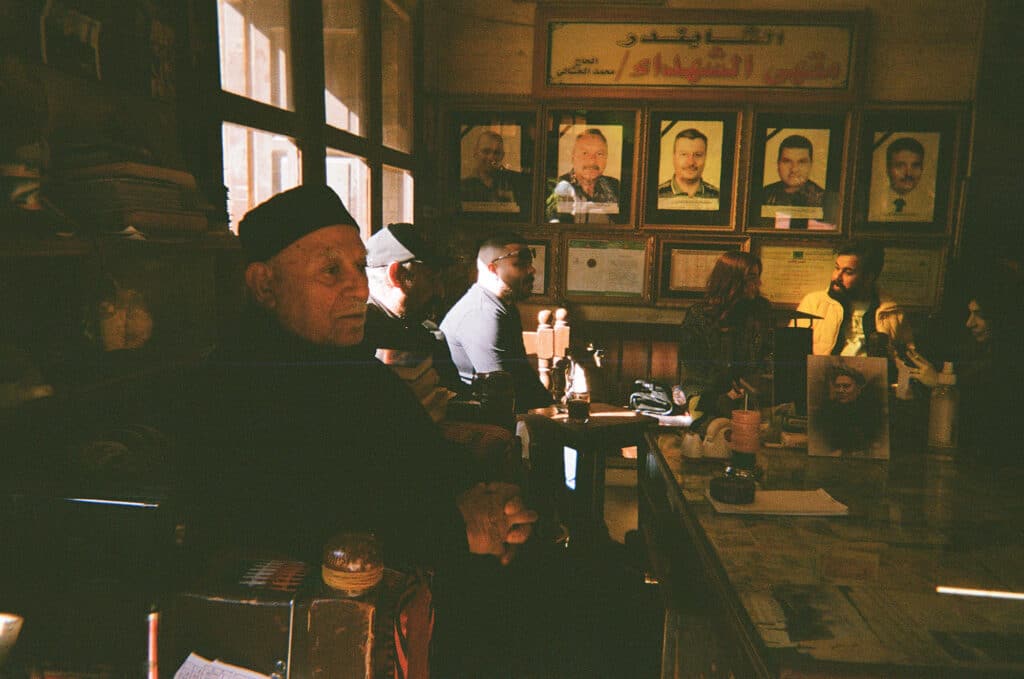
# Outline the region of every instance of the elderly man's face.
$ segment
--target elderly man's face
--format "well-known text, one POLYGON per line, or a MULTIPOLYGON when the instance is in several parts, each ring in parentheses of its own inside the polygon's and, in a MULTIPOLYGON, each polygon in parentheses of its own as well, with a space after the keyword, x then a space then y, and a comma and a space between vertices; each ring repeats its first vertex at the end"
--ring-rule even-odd
POLYGON ((482 174, 491 174, 497 171, 500 167, 504 158, 503 142, 500 138, 490 135, 483 135, 479 140, 474 155, 478 164, 478 172, 482 174))
POLYGON ((673 158, 676 181, 682 184, 691 184, 700 180, 705 167, 707 146, 703 139, 693 139, 681 137, 675 140, 673 158))
POLYGON ((888 172, 892 189, 900 194, 905 194, 915 189, 921 178, 923 171, 923 160, 921 156, 913 151, 907 150, 902 150, 894 153, 888 166, 888 172))
POLYGON ((440 273, 430 266, 421 262, 412 262, 405 271, 402 289, 405 296, 405 306, 406 314, 417 317, 425 313, 434 299, 443 296, 444 290, 440 273))
POLYGON ((606 143, 602 138, 595 135, 585 135, 576 140, 574 147, 572 157, 573 168, 577 179, 590 182, 594 181, 602 175, 606 167, 608 156, 608 148, 606 143))
POLYGON ((259 302, 274 314, 285 329, 315 344, 352 347, 363 339, 366 305, 369 293, 366 275, 366 252, 357 230, 350 226, 337 225, 322 228, 301 237, 268 262, 272 272, 268 284, 268 293, 259 302))
POLYGON ((808 181, 812 163, 810 150, 803 148, 783 148, 780 153, 778 160, 778 172, 787 192, 794 192, 799 189, 808 181))
POLYGON ((830 384, 830 399, 841 404, 850 404, 857 400, 861 392, 861 388, 853 378, 847 375, 838 375, 830 384))

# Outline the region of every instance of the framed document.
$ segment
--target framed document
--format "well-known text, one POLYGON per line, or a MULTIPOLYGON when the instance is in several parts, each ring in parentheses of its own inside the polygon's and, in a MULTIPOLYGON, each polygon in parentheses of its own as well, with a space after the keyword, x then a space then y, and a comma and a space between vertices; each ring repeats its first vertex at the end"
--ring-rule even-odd
POLYGON ((544 222, 596 225, 604 224, 625 224, 631 222, 631 196, 633 185, 633 165, 637 111, 551 111, 548 119, 546 192, 544 222))
POLYGON ((865 113, 860 137, 861 143, 857 184, 857 229, 890 232, 895 234, 910 233, 947 234, 951 228, 956 196, 954 176, 958 161, 961 120, 960 110, 870 111, 865 113))
POLYGON ((557 244, 557 238, 546 236, 538 236, 531 234, 526 234, 528 247, 533 255, 533 262, 535 270, 534 282, 532 290, 533 299, 537 301, 554 299, 555 283, 557 279, 556 265, 558 261, 557 244))
POLYGON ((843 195, 843 158, 847 125, 845 116, 766 114, 755 117, 755 133, 749 187, 747 229, 838 231, 840 225, 840 211, 843 195))
POLYGON ((823 245, 819 243, 791 243, 785 244, 761 243, 756 252, 762 260, 762 295, 777 305, 796 305, 810 292, 825 289, 829 286, 835 263, 834 248, 830 245, 823 245))
POLYGON ((602 301, 627 300, 643 301, 646 297, 646 288, 649 239, 627 238, 615 239, 588 235, 568 238, 566 242, 566 296, 577 299, 584 298, 602 301))
POLYGON ((868 12, 766 12, 625 8, 608 8, 540 5, 536 11, 534 95, 540 97, 681 98, 712 101, 745 100, 792 102, 797 95, 802 100, 853 102, 858 97, 863 69, 868 12))
POLYGON ((671 304, 701 298, 705 294, 708 278, 717 261, 721 255, 731 250, 749 251, 749 239, 709 239, 697 241, 663 240, 658 244, 658 281, 657 302, 671 304))
POLYGON ((650 125, 649 162, 647 177, 647 224, 731 228, 734 159, 736 155, 738 114, 734 112, 717 113, 653 112, 650 125))
POLYGON ((515 221, 528 221, 532 204, 535 126, 535 114, 531 112, 460 111, 452 113, 451 128, 454 141, 451 149, 452 163, 451 173, 457 180, 458 190, 451 193, 457 196, 455 213, 471 215, 476 219, 515 221))
POLYGON ((945 247, 930 248, 921 246, 898 245, 886 246, 884 267, 878 281, 878 286, 900 303, 901 307, 925 309, 933 309, 937 306, 941 297, 941 291, 945 268, 945 247))

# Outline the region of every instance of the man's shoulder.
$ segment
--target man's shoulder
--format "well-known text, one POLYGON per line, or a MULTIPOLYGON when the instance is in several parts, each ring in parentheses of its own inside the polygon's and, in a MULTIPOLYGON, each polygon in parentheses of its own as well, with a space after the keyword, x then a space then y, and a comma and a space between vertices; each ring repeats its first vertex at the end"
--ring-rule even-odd
POLYGON ((836 300, 832 299, 828 294, 827 290, 817 290, 805 294, 798 307, 818 306, 834 304, 840 304, 836 300))
POLYGON ((671 197, 674 193, 672 187, 672 182, 671 178, 663 182, 658 185, 658 193, 659 197, 671 197))
POLYGON ((620 180, 614 177, 606 175, 601 175, 598 180, 599 183, 602 183, 613 190, 618 191, 620 184, 620 180))
POLYGON ((710 197, 712 198, 719 197, 719 188, 701 179, 702 191, 706 197, 710 197))
POLYGON ((448 311, 441 323, 441 330, 447 335, 458 331, 458 327, 466 321, 481 320, 495 316, 500 312, 500 306, 487 295, 481 286, 474 284, 462 296, 448 311))

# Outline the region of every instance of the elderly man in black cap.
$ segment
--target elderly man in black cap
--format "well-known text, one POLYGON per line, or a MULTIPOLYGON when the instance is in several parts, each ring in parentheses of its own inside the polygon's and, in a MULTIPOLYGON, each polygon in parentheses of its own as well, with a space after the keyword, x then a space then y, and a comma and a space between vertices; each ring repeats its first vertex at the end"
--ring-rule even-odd
POLYGON ((466 467, 440 438, 432 422, 399 379, 362 345, 367 300, 366 253, 356 224, 335 193, 325 185, 304 186, 282 193, 250 211, 240 224, 239 235, 247 262, 244 279, 253 301, 235 335, 211 359, 211 403, 206 406, 207 421, 198 423, 205 440, 204 476, 217 490, 217 506, 205 518, 217 517, 215 541, 276 549, 317 562, 328 534, 341 528, 372 529, 382 541, 387 564, 444 568, 473 554, 493 554, 506 564, 515 546, 527 540, 536 515, 522 506, 517 488, 509 484, 472 484, 459 472, 466 467))

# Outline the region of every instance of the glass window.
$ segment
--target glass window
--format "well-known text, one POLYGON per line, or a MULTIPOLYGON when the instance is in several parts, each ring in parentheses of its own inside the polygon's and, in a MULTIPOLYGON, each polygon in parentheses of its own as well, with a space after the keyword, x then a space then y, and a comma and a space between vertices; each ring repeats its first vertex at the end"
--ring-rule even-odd
POLYGON ((382 130, 383 142, 386 146, 408 153, 412 153, 413 89, 413 49, 411 17, 415 4, 412 0, 381 0, 382 24, 382 130))
POLYGON ((291 64, 289 6, 288 0, 218 0, 221 76, 221 87, 226 91, 283 109, 293 110, 290 74, 291 64))
POLYGON ((248 210, 281 192, 298 185, 301 180, 301 167, 299 149, 290 137, 230 123, 223 123, 222 130, 224 184, 228 191, 228 207, 231 230, 236 233, 238 223, 248 210))
POLYGON ((332 126, 365 137, 364 123, 366 112, 366 18, 362 3, 323 0, 324 69, 325 73, 325 113, 327 123, 332 126))
POLYGON ((370 237, 370 190, 369 167, 365 159, 357 156, 348 154, 332 149, 327 149, 326 162, 326 170, 327 184, 337 193, 348 210, 359 225, 363 239, 370 237))
POLYGON ((383 169, 383 225, 400 222, 413 223, 413 177, 410 171, 385 165, 383 169))

